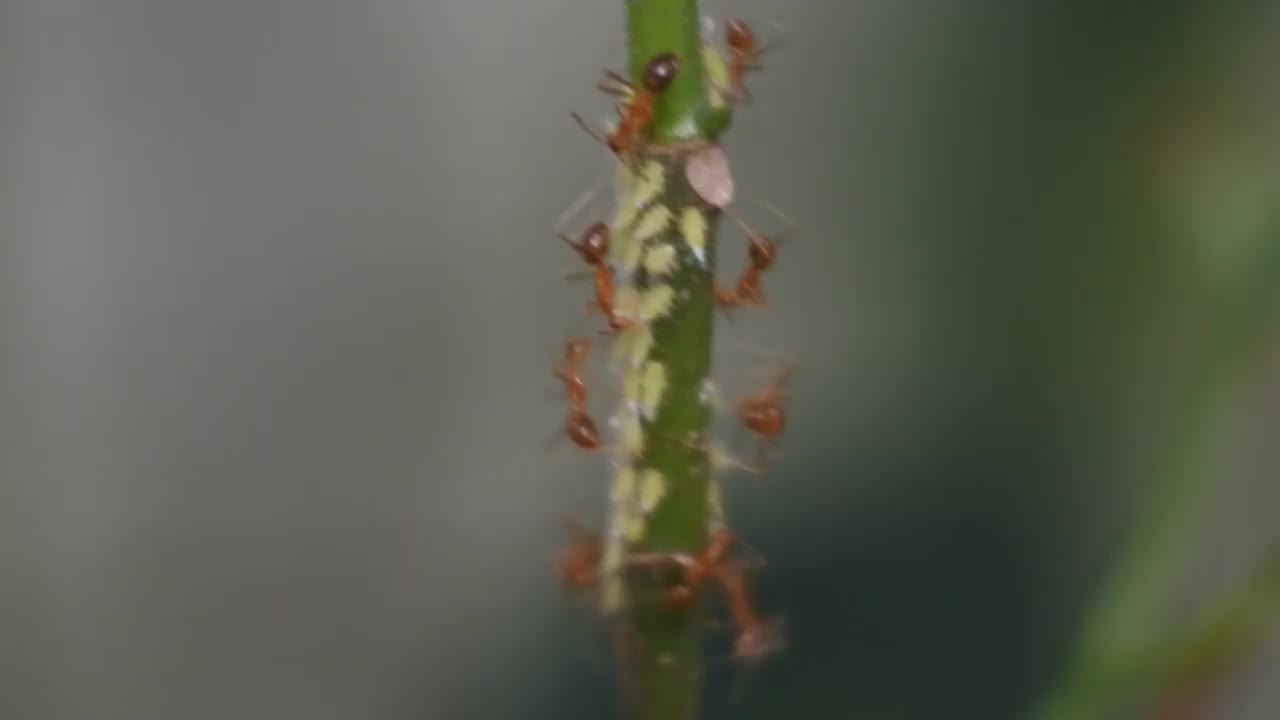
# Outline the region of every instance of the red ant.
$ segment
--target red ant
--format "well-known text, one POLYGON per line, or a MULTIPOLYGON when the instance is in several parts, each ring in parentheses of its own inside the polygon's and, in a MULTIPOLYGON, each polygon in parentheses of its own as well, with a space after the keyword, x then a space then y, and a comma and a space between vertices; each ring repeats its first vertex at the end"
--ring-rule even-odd
POLYGON ((576 519, 569 517, 564 520, 565 527, 575 537, 570 546, 561 552, 558 561, 558 573, 563 584, 568 588, 581 591, 590 589, 597 584, 599 564, 603 555, 603 545, 599 535, 589 531, 576 519))
POLYGON ((737 404, 736 413, 743 425, 757 436, 758 447, 757 464, 763 465, 766 446, 776 447, 776 439, 783 431, 785 423, 785 415, 782 406, 782 386, 796 370, 796 366, 792 365, 781 372, 778 377, 763 390, 743 398, 737 404))
POLYGON ((564 432, 576 446, 585 450, 595 450, 599 448, 599 432, 594 422, 587 413, 586 405, 587 396, 585 383, 580 374, 579 367, 589 351, 589 342, 584 338, 575 338, 566 342, 564 349, 564 357, 561 366, 553 370, 553 375, 564 383, 570 407, 570 411, 564 423, 564 432))
POLYGON ((553 375, 564 383, 571 407, 581 409, 585 407, 586 399, 586 385, 579 372, 580 365, 590 351, 590 342, 585 338, 573 338, 565 343, 563 361, 560 367, 553 370, 553 375))
POLYGON ((726 529, 720 529, 713 534, 704 550, 697 557, 677 556, 677 560, 683 567, 682 583, 672 588, 668 593, 667 603, 670 609, 679 610, 688 608, 692 603, 696 590, 723 560, 734 543, 733 535, 726 529))
POLYGON ((596 222, 587 228, 583 233, 580 240, 576 243, 566 235, 562 234, 558 237, 576 252, 588 266, 596 267, 605 263, 610 241, 610 230, 607 224, 600 222, 596 222))
POLYGON ((609 330, 599 332, 604 335, 612 335, 631 326, 632 322, 625 318, 620 317, 615 311, 612 275, 609 269, 602 263, 594 267, 593 274, 595 298, 588 306, 589 310, 598 309, 605 314, 609 324, 609 330))
POLYGON ((662 53, 653 58, 647 65, 643 75, 641 88, 636 89, 629 80, 614 72, 606 71, 606 79, 613 81, 614 85, 600 84, 599 89, 607 94, 624 99, 623 105, 618 106, 619 124, 607 138, 600 136, 576 113, 571 113, 575 120, 588 134, 605 145, 620 158, 637 144, 644 132, 652 121, 656 97, 667 89, 676 76, 679 66, 677 56, 672 53, 662 53))
POLYGON ((606 223, 598 222, 593 224, 585 230, 580 240, 576 243, 566 235, 560 234, 560 239, 573 249, 592 270, 595 299, 587 305, 589 310, 599 309, 607 316, 610 329, 600 334, 614 334, 630 326, 630 322, 616 315, 614 308, 613 275, 606 262, 610 239, 610 231, 606 223))
POLYGON ((732 19, 726 22, 725 36, 730 56, 728 70, 730 94, 737 101, 751 103, 752 97, 745 84, 745 76, 748 71, 761 70, 763 66, 757 61, 765 54, 777 46, 773 43, 757 46, 754 32, 744 20, 732 19))
POLYGON ((767 304, 760 288, 760 275, 773 268, 776 263, 778 248, 787 241, 794 227, 794 223, 778 209, 766 203, 762 203, 786 222, 787 226, 772 237, 756 231, 744 221, 735 215, 733 217, 747 235, 749 243, 747 267, 741 273, 732 289, 717 287, 715 291, 715 301, 718 307, 727 314, 733 307, 742 306, 757 308, 766 308, 767 304))

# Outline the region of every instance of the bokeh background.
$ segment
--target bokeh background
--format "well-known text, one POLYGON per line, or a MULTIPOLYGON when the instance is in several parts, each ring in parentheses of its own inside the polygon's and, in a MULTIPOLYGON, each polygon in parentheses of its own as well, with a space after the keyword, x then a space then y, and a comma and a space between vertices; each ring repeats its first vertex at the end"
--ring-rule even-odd
MULTIPOLYGON (((595 74, 621 52, 621 2, 458 0, 11 0, 0 8, 2 219, 0 229, 0 717, 21 719, 304 718, 610 718, 613 682, 597 625, 559 591, 550 573, 563 512, 599 516, 605 465, 544 444, 562 417, 548 372, 560 340, 593 327, 580 312, 585 289, 560 280, 569 259, 550 233, 557 214, 611 165, 568 119, 571 109, 606 117, 595 74)), ((784 454, 766 478, 727 478, 734 526, 771 561, 758 586, 761 605, 784 614, 792 643, 783 655, 746 677, 727 662, 714 663, 707 718, 1020 718, 1051 678, 1104 571, 1151 492, 1176 475, 1191 486, 1172 585, 1149 612, 1172 629, 1247 575, 1278 540, 1280 383, 1276 254, 1280 241, 1280 4, 1273 1, 717 0, 702 9, 786 27, 727 143, 743 198, 766 198, 798 219, 800 232, 768 285, 774 309, 723 326, 716 362, 729 389, 761 358, 748 344, 799 355, 784 454)), ((1237 672, 1214 718, 1264 720, 1280 716, 1280 647, 1274 641, 1237 672)))

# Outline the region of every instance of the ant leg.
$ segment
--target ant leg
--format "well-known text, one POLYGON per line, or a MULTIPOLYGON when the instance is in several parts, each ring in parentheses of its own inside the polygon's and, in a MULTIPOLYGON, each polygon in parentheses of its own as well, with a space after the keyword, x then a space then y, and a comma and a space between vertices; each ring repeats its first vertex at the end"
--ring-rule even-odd
POLYGON ((571 115, 577 123, 586 133, 606 147, 610 146, 609 145, 606 139, 591 128, 581 116, 574 111, 571 115))
MULTIPOLYGON (((598 194, 605 181, 603 177, 599 178, 570 205, 563 211, 557 220, 553 232, 562 233, 564 227, 586 207, 591 203, 598 194)), ((574 250, 578 250, 578 245, 562 235, 574 250)))
POLYGON ((633 89, 634 87, 630 80, 619 73, 615 71, 606 69, 602 72, 606 78, 613 81, 626 88, 633 89))
POLYGON ((768 21, 778 32, 778 36, 771 39, 763 43, 751 53, 751 61, 748 65, 755 65, 757 60, 764 55, 777 49, 783 45, 783 37, 786 33, 785 27, 779 22, 775 20, 768 21))
POLYGON ((596 89, 607 95, 625 100, 630 98, 633 93, 629 91, 602 84, 598 84, 596 89))

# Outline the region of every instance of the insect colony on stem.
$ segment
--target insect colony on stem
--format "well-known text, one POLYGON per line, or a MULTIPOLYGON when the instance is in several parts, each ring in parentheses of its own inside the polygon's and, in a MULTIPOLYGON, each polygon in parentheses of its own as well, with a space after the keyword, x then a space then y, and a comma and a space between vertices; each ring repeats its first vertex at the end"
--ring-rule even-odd
MULTIPOLYGON (((709 483, 710 520, 708 545, 697 553, 628 553, 628 546, 643 537, 645 517, 658 507, 667 491, 666 479, 656 470, 634 464, 645 452, 647 424, 655 420, 668 384, 667 368, 649 356, 654 346, 653 325, 685 299, 665 279, 677 271, 684 251, 705 268, 709 256, 710 218, 728 214, 747 236, 747 263, 731 286, 715 285, 711 301, 719 311, 767 308, 761 277, 775 266, 778 250, 795 226, 781 211, 765 204, 785 225, 771 236, 758 232, 731 209, 734 183, 722 148, 713 142, 664 145, 651 137, 656 105, 681 72, 681 57, 663 52, 646 62, 638 85, 616 72, 606 71, 598 90, 618 100, 616 125, 605 133, 595 129, 576 112, 571 117, 590 136, 608 148, 619 161, 619 202, 611 222, 594 221, 575 239, 557 229, 557 235, 581 261, 577 274, 591 277, 594 291, 586 310, 603 314, 607 325, 597 333, 614 337, 613 359, 621 369, 624 404, 612 423, 620 437, 618 448, 601 448, 600 432, 587 411, 587 385, 581 371, 592 345, 588 337, 575 337, 565 342, 562 361, 552 374, 563 384, 569 408, 562 431, 580 451, 616 454, 618 471, 610 496, 615 509, 606 535, 595 534, 575 519, 565 521, 573 542, 558 556, 558 574, 565 587, 578 593, 600 591, 606 611, 616 610, 623 602, 621 582, 608 583, 627 568, 648 567, 670 577, 663 605, 669 613, 690 612, 708 587, 718 590, 735 628, 734 657, 756 660, 782 645, 780 624, 762 619, 753 606, 742 562, 732 557, 737 540, 723 522, 718 483, 709 483), (694 196, 691 205, 677 211, 661 200, 668 188, 667 166, 654 156, 684 153, 684 176, 694 196), (662 240, 673 226, 684 247, 662 240)), ((767 465, 766 448, 775 448, 784 428, 783 385, 797 369, 792 363, 761 389, 741 397, 730 407, 739 424, 757 438, 756 462, 749 465, 736 459, 723 446, 700 438, 668 438, 700 453, 712 469, 736 468, 759 474, 767 465)), ((744 78, 774 44, 760 45, 746 22, 733 18, 723 27, 728 62, 710 45, 703 49, 712 107, 752 102, 744 78)), ((561 227, 587 206, 598 185, 561 217, 561 227)))

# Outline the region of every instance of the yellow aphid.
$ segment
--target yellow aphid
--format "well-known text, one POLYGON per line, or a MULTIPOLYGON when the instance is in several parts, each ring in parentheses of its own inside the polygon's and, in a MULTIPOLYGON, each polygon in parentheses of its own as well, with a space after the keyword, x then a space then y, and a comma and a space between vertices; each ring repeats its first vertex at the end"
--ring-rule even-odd
POLYGON ((628 465, 620 469, 615 477, 610 494, 610 501, 615 504, 628 503, 634 496, 636 484, 636 471, 628 465))
POLYGON ((706 264, 706 243, 708 227, 708 222, 704 215, 696 207, 689 207, 683 211, 680 222, 681 233, 687 243, 700 262, 706 264))
POLYGON ((671 224, 673 217, 671 210, 664 205, 655 205, 645 212, 636 225, 633 232, 633 236, 636 241, 642 242, 654 238, 667 229, 671 224))
POLYGON ((646 531, 646 518, 644 514, 638 513, 633 513, 627 519, 623 527, 623 535, 628 542, 635 543, 643 539, 646 531))
POLYGON ((664 497, 666 489, 664 476, 658 471, 654 469, 645 469, 642 474, 639 490, 639 500, 640 508, 645 514, 652 513, 664 497))
POLYGON ((628 359, 632 356, 632 351, 637 335, 635 330, 643 328, 643 326, 632 325, 618 333, 610 348, 610 358, 614 364, 619 364, 628 359))
POLYGON ((616 541, 616 539, 611 538, 605 545, 601 565, 603 572, 607 574, 612 574, 621 568, 623 563, 623 550, 622 543, 616 541))
POLYGON ((708 83, 706 89, 707 100, 713 108, 721 108, 726 106, 725 91, 731 86, 727 67, 720 53, 712 45, 703 45, 703 63, 708 83))
POLYGON ((647 291, 640 302, 638 317, 643 323, 649 323, 668 314, 675 304, 675 289, 669 285, 658 285, 647 291))
POLYGON ((623 585, 620 579, 616 578, 610 578, 605 584, 602 593, 601 606, 603 612, 607 614, 615 612, 622 608, 624 595, 623 585))
POLYGON ((632 196, 632 203, 637 208, 643 207, 651 202, 662 193, 665 188, 665 169, 662 163, 656 160, 649 160, 641 171, 639 180, 635 184, 632 196))
POLYGON ((645 393, 642 387, 642 374, 640 370, 634 367, 625 367, 622 372, 623 378, 623 399, 630 403, 642 403, 645 393))
POLYGON ((645 249, 644 243, 639 240, 637 236, 629 236, 627 244, 619 248, 618 252, 613 256, 620 271, 625 276, 632 275, 640 265, 645 249))
POLYGON ((655 342, 653 331, 648 325, 633 325, 630 329, 633 341, 629 347, 630 352, 629 361, 632 366, 639 366, 647 359, 655 342))
POLYGON ((659 244, 648 249, 644 256, 644 267, 651 276, 662 276, 669 275, 675 268, 677 255, 675 246, 668 244, 659 244))
POLYGON ((634 222, 638 214, 638 209, 632 204, 626 201, 626 196, 619 196, 623 199, 617 205, 610 227, 613 234, 618 235, 624 233, 634 222))
POLYGON ((629 414, 623 414, 620 425, 621 447, 628 457, 636 457, 643 453, 645 445, 644 431, 642 423, 639 417, 629 414))
POLYGON ((651 420, 655 417, 667 384, 667 376, 665 366, 657 362, 650 362, 645 365, 644 370, 643 380, 640 384, 641 408, 645 417, 651 420))

